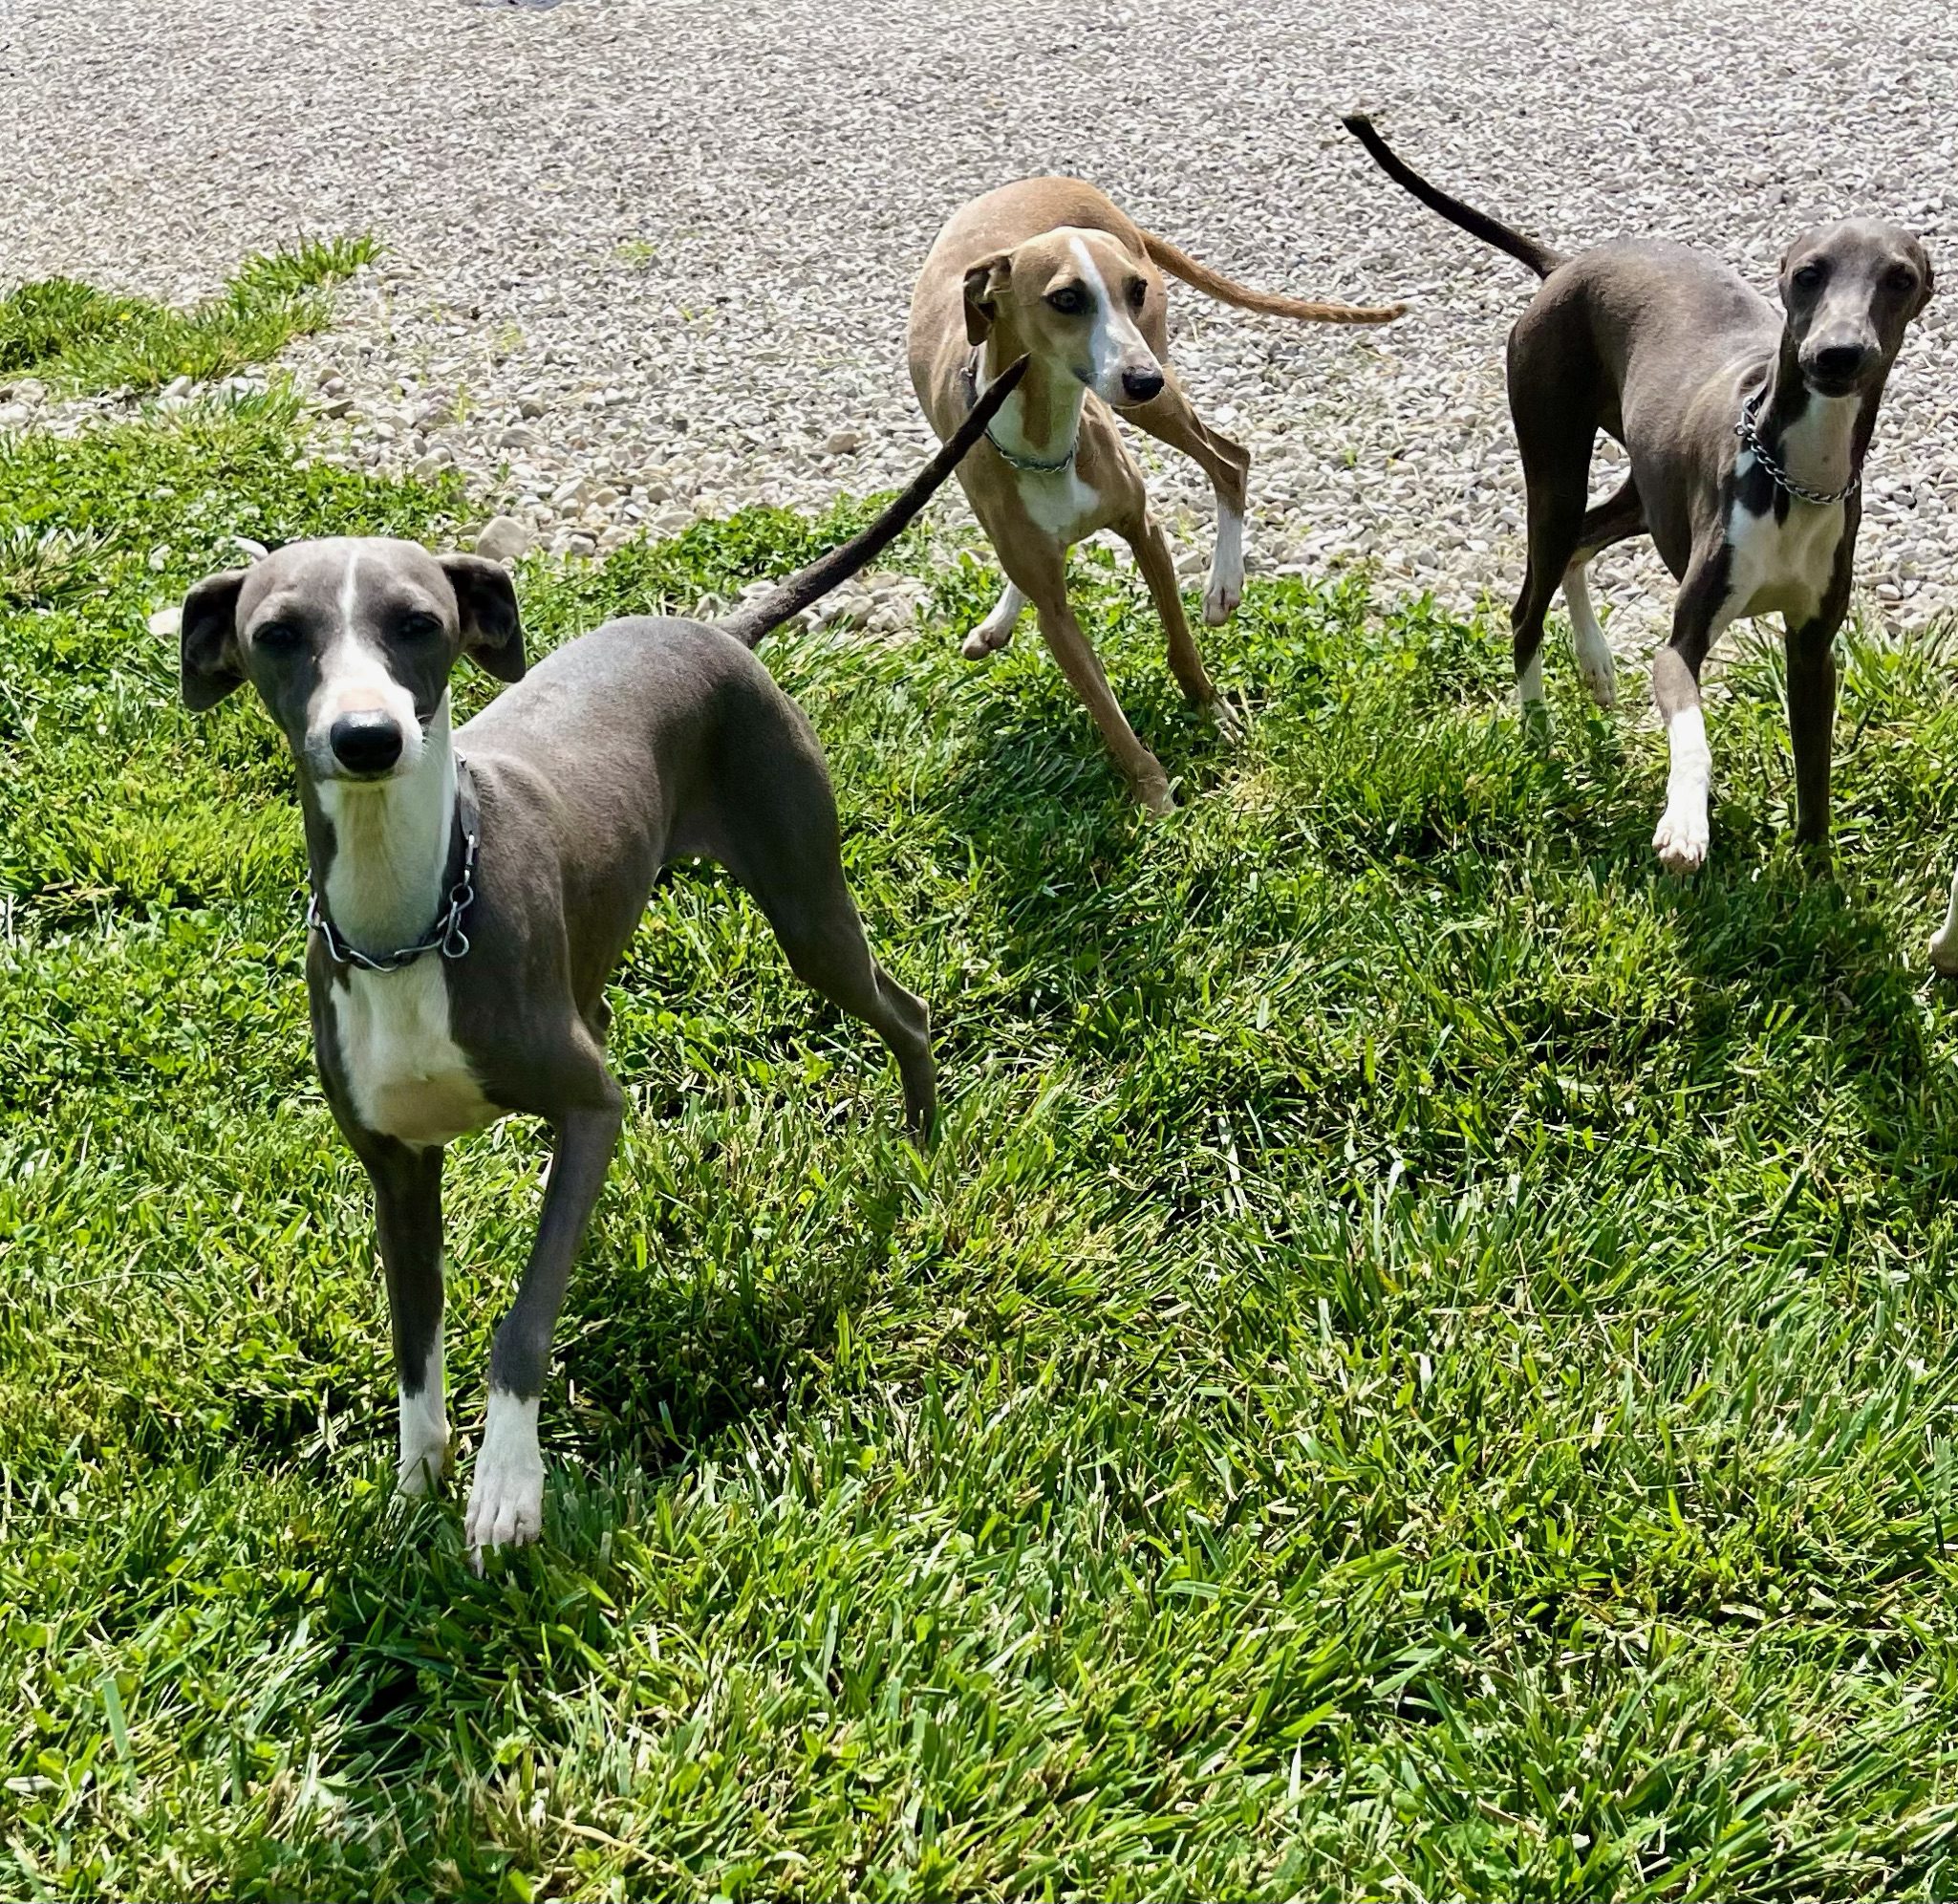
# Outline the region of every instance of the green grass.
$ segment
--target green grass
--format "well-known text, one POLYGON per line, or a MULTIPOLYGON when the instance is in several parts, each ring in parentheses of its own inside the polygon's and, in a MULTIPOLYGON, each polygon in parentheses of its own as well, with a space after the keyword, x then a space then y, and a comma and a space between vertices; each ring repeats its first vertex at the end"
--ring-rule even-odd
MULTIPOLYGON (((291 410, 271 400, 0 450, 0 1895, 145 1898, 704 1895, 1945 1897, 1958 1891, 1955 1228, 1958 1011, 1921 973, 1958 821, 1949 652, 1860 634, 1846 665, 1834 875, 1788 847, 1789 758, 1772 662, 1744 657, 1712 721, 1719 794, 1711 865, 1691 886, 1662 877, 1647 847, 1665 771, 1656 736, 1586 712, 1560 650, 1553 749, 1533 751, 1509 709, 1502 633, 1347 588, 1261 581, 1211 653, 1257 712, 1235 750, 1181 711, 1134 586, 1090 559, 1080 595, 1121 697, 1188 801, 1167 823, 1141 819, 1037 641, 975 669, 954 648, 992 584, 977 561, 943 572, 920 639, 900 648, 781 638, 764 652, 820 728, 841 795, 850 875, 877 947, 936 1007, 949 1118, 932 1157, 910 1152, 882 1048, 794 983, 752 904, 710 868, 664 883, 612 993, 631 1119, 558 1335, 545 1545, 467 1573, 455 1506, 391 1500, 392 1376, 365 1191, 312 1079, 300 974, 302 851, 289 767, 254 706, 189 719, 145 617, 247 536, 451 531, 461 494, 295 465, 291 410)), ((484 1349, 535 1220, 541 1136, 516 1122, 456 1148, 449 1178, 453 1415, 480 1435, 484 1349)), ((792 564, 854 515, 819 526, 758 511, 590 570, 527 565, 520 584, 534 652, 603 617, 792 564)))
POLYGON ((58 277, 23 284, 0 300, 0 380, 34 375, 68 390, 150 392, 184 375, 198 380, 219 378, 271 357, 293 337, 318 328, 331 314, 324 288, 347 277, 379 252, 371 236, 305 240, 289 249, 249 259, 213 298, 181 311, 140 298, 105 293, 78 280, 58 277))

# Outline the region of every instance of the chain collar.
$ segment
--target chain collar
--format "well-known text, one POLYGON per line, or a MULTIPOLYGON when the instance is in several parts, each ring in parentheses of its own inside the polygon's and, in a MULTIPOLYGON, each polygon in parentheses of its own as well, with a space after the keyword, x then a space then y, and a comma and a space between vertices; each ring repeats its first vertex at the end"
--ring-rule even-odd
POLYGON ((471 773, 465 762, 458 755, 455 825, 462 843, 461 862, 457 877, 448 890, 446 903, 428 932, 417 942, 373 958, 347 941, 333 922, 320 891, 309 885, 307 926, 319 934, 330 961, 338 965, 380 973, 400 970, 433 950, 447 960, 459 960, 469 952, 470 941, 463 929, 463 918, 475 898, 474 882, 480 833, 480 816, 471 773))
MULTIPOLYGON (((986 440, 1004 462, 1017 470, 1029 473, 1057 474, 1068 469, 1074 463, 1078 446, 1078 426, 1075 440, 1071 442, 1065 456, 1057 462, 1043 462, 1022 457, 1006 448, 994 434, 990 422, 984 432, 986 440)), ((977 404, 979 397, 978 371, 983 348, 979 346, 971 353, 961 373, 968 412, 977 404)))
POLYGON ((1757 391, 1744 402, 1740 419, 1733 427, 1733 433, 1777 487, 1796 499, 1814 506, 1825 507, 1842 503, 1858 488, 1861 478, 1861 468, 1855 470, 1845 484, 1836 490, 1825 492, 1811 488, 1796 481, 1763 444, 1756 428, 1756 416, 1765 392, 1757 391))

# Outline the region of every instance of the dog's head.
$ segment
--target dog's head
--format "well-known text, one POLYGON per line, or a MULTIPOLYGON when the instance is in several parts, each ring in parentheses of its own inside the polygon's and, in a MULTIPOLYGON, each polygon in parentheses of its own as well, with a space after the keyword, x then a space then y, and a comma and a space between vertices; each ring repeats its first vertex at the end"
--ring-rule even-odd
POLYGON ((244 569, 212 575, 194 585, 184 603, 181 635, 181 693, 191 709, 208 709, 248 681, 281 728, 303 771, 315 782, 383 782, 414 771, 426 732, 445 702, 450 672, 464 654, 500 680, 517 681, 526 668, 514 587, 500 565, 473 554, 432 555, 415 544, 387 539, 334 538, 291 544, 244 569))
POLYGON ((1148 260, 1136 258, 1110 234, 1092 229, 1061 227, 974 263, 963 275, 968 339, 977 345, 999 334, 1005 358, 1024 355, 1071 376, 1109 404, 1133 405, 1151 400, 1164 387, 1164 371, 1143 330, 1147 323, 1159 334, 1164 294, 1161 279, 1148 260))
POLYGON ((1854 220, 1804 231, 1789 248, 1782 260, 1779 282, 1790 335, 1804 381, 1818 396, 1832 399, 1857 395, 1882 382, 1900 349, 1905 329, 1924 308, 1934 287, 1927 252, 1914 236, 1895 226, 1878 220, 1854 220))

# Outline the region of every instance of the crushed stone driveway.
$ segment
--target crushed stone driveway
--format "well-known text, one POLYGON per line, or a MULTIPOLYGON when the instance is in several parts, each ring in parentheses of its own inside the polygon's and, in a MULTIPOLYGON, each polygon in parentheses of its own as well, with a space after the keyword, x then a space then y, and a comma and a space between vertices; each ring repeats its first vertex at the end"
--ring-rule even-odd
MULTIPOLYGON (((1869 466, 1861 583, 1867 605, 1909 631, 1958 601, 1958 12, 1926 0, 1840 0, 1827 7, 1600 0, 1581 6, 1497 0, 1173 0, 1146 5, 671 0, 11 0, 0 27, 0 283, 61 271, 172 298, 206 293, 241 256, 305 232, 373 229, 390 249, 342 298, 342 322, 291 359, 333 420, 333 455, 385 466, 460 468, 549 546, 580 552, 760 499, 806 506, 899 481, 929 441, 910 394, 901 347, 910 281, 941 221, 963 198, 1019 174, 1073 171, 1100 183, 1143 223, 1247 283, 1301 294, 1412 301, 1410 315, 1378 332, 1300 326, 1231 313, 1173 286, 1174 357, 1202 412, 1253 448, 1253 567, 1372 562, 1388 590, 1507 602, 1519 577, 1521 500, 1500 373, 1504 333, 1532 290, 1527 275, 1396 192, 1337 126, 1338 111, 1365 106, 1418 165, 1472 201, 1565 249, 1632 232, 1703 245, 1771 291, 1781 249, 1807 222, 1869 211, 1913 226, 1947 280, 1898 363, 1869 466)), ((1670 582, 1641 544, 1603 558, 1596 586, 1624 647, 1662 629, 1670 582)), ((1147 452, 1186 574, 1206 563, 1210 501, 1194 470, 1147 452)))

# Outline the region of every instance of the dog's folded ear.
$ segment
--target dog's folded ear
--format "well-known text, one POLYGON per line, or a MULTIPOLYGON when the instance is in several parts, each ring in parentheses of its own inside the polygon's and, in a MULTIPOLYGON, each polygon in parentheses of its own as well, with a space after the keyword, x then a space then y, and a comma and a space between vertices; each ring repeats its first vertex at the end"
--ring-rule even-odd
POLYGON ((183 603, 180 642, 180 694, 189 709, 201 712, 214 706, 243 683, 245 678, 236 629, 236 608, 247 571, 235 570, 209 575, 193 586, 183 603))
POLYGON ((968 341, 976 345, 983 342, 989 335, 997 314, 997 302, 1009 286, 1011 271, 1011 254, 1002 251, 978 261, 966 270, 963 280, 964 307, 968 341))
POLYGON ((509 574, 498 562, 474 554, 448 554, 438 558, 456 595, 462 628, 463 651, 489 674, 508 683, 522 680, 527 668, 517 599, 509 574))

